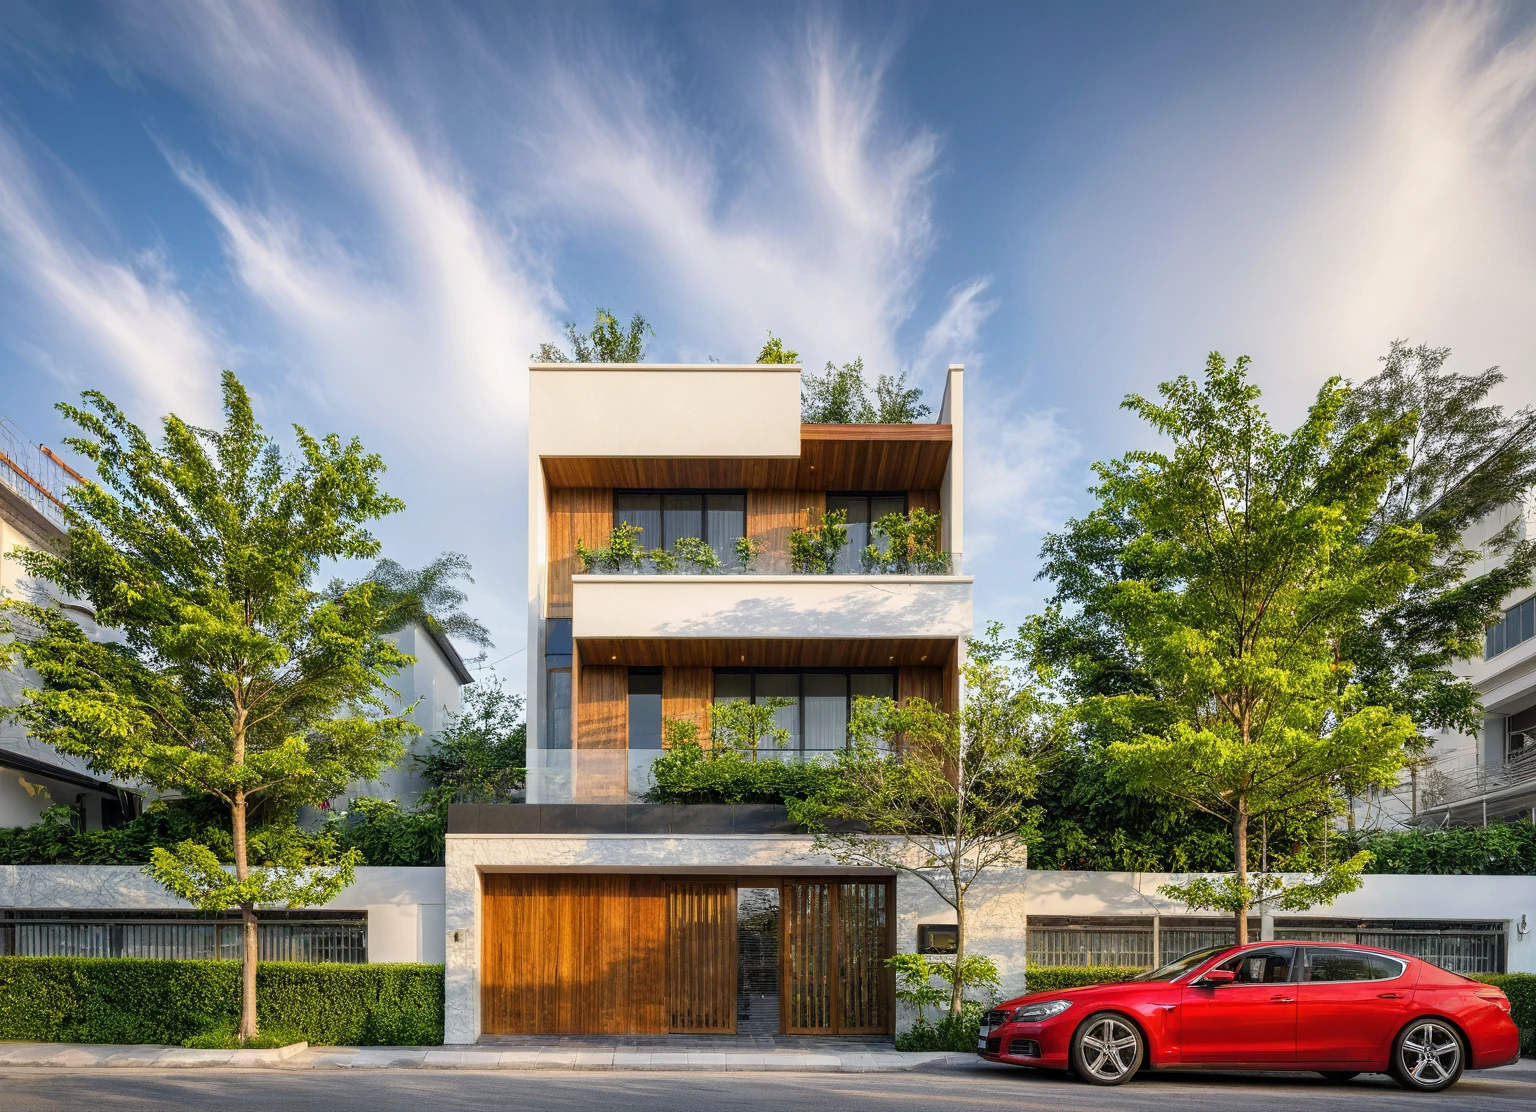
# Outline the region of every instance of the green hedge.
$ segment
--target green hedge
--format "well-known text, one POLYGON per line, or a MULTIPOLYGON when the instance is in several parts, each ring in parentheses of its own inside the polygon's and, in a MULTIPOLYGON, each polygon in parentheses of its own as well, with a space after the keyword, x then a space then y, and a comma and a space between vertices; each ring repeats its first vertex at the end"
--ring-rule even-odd
MULTIPOLYGON (((0 957, 0 1039, 55 1042, 180 1044, 200 1036, 233 1031, 238 1024, 240 967, 238 962, 0 957)), ((317 1045, 438 1045, 443 1039, 443 966, 419 964, 316 964, 266 961, 257 967, 258 1014, 262 1026, 317 1045)))
POLYGON ((1044 966, 1028 965, 1026 971, 1026 988, 1029 993, 1052 991, 1127 980, 1147 971, 1140 967, 1094 966, 1044 966))
POLYGON ((1522 1053, 1529 1057, 1536 1057, 1536 974, 1526 973, 1477 974, 1471 979, 1501 988, 1510 1000, 1512 1018, 1521 1031, 1522 1053))

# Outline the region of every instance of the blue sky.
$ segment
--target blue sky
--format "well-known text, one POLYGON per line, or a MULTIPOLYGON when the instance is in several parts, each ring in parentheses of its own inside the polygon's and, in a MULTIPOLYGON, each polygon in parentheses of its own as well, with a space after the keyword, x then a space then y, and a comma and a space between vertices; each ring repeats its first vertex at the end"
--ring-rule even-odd
MULTIPOLYGON (((871 372, 904 369, 936 396, 943 366, 961 360, 968 369, 967 570, 977 573, 978 619, 1019 620, 1049 593, 1033 579, 1041 534, 1086 506, 1087 465, 1146 439, 1117 405, 1122 394, 1201 367, 1208 350, 1251 355, 1277 421, 1293 422, 1326 376, 1366 377, 1393 337, 1450 345, 1461 369, 1506 368, 1505 404, 1536 401, 1536 8, 1386 4, 749 5, 53 4, 9 4, 0 22, 0 411, 45 444, 66 433, 51 403, 96 386, 148 423, 166 411, 211 420, 219 367, 234 368, 255 392, 264 422, 359 435, 389 460, 388 485, 410 508, 379 528, 389 554, 410 565, 457 548, 477 566, 473 608, 494 630, 498 658, 523 646, 526 359, 566 319, 589 323, 596 304, 654 321, 653 360, 750 360, 771 328, 813 367, 862 355, 871 372)), ((520 688, 523 660, 515 655, 497 668, 520 688)))

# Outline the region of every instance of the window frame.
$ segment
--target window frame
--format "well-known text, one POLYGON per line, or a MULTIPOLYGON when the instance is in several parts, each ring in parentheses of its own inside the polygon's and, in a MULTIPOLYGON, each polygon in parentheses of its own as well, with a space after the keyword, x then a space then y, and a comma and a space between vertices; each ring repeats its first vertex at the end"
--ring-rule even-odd
POLYGON ((1240 980, 1213 985, 1218 989, 1233 987, 1247 987, 1296 983, 1298 978, 1298 953, 1303 947, 1298 943, 1277 942, 1272 944, 1245 950, 1223 958, 1213 965, 1206 972, 1222 969, 1234 962, 1241 964, 1254 958, 1282 950, 1289 950, 1291 959, 1288 966, 1287 977, 1284 981, 1245 982, 1240 980))
MULTIPOLYGON (((619 516, 618 501, 621 496, 655 496, 663 498, 670 495, 697 495, 702 497, 700 539, 713 548, 713 543, 709 537, 709 509, 707 500, 709 496, 738 496, 743 499, 742 518, 742 536, 750 536, 747 528, 748 514, 747 505, 748 491, 744 489, 690 488, 616 488, 612 490, 611 528, 619 526, 619 516)), ((660 545, 647 545, 647 549, 659 547, 670 550, 671 546, 665 540, 665 506, 661 509, 663 534, 660 545)), ((728 562, 722 556, 722 563, 728 562)))
POLYGON ((1298 947, 1305 951, 1299 964, 1301 972, 1301 983, 1325 985, 1342 984, 1364 984, 1395 980, 1403 976, 1408 968, 1408 960, 1388 954, 1352 947, 1330 947, 1302 944, 1298 947), (1316 981, 1311 978, 1313 951, 1328 954, 1351 956, 1365 959, 1368 965, 1372 958, 1395 963, 1398 969, 1386 976, 1344 980, 1328 980, 1316 981))
MULTIPOLYGON (((715 680, 720 674, 747 675, 751 678, 750 692, 747 697, 750 702, 755 702, 757 697, 756 677, 761 674, 804 676, 808 673, 849 676, 848 693, 845 697, 845 723, 851 721, 853 695, 851 677, 855 675, 889 675, 892 680, 893 698, 899 698, 899 669, 890 667, 807 667, 803 668, 733 666, 711 668, 711 706, 716 702, 714 692, 715 680)), ((797 684, 796 707, 799 721, 797 731, 799 748, 780 752, 795 752, 802 761, 809 755, 835 753, 839 749, 807 749, 806 744, 804 683, 797 684)), ((845 737, 842 748, 846 749, 848 745, 845 725, 845 737)))
MULTIPOLYGON (((868 501, 878 498, 900 498, 902 502, 902 514, 911 513, 910 491, 876 491, 840 490, 824 492, 824 503, 830 512, 830 502, 834 499, 845 499, 862 498, 868 501)), ((840 561, 846 559, 852 562, 854 570, 842 574, 858 574, 862 569, 861 563, 863 548, 854 544, 851 539, 849 545, 839 556, 840 561)), ((868 525, 871 531, 866 539, 866 544, 874 543, 872 528, 875 520, 871 511, 871 515, 868 525)))
POLYGON ((1485 636, 1485 647, 1484 660, 1490 660, 1527 642, 1536 638, 1536 595, 1533 595, 1505 609, 1499 621, 1488 627, 1485 636), (1511 641, 1508 636, 1512 620, 1518 620, 1521 635, 1518 640, 1511 641))

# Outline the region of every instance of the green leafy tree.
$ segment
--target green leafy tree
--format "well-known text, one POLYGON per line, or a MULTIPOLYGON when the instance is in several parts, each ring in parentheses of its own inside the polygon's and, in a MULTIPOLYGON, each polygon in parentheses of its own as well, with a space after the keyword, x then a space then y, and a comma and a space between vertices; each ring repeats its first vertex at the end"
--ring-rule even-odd
POLYGON ((961 1015, 966 972, 966 899, 976 881, 996 869, 1027 864, 1027 844, 1037 829, 1039 813, 1032 803, 1040 758, 1059 743, 1062 715, 1027 671, 993 663, 970 661, 964 669, 967 696, 959 715, 947 713, 923 699, 912 698, 904 707, 889 699, 856 699, 849 729, 850 745, 834 757, 827 789, 815 798, 790 804, 791 815, 816 833, 813 849, 845 865, 887 867, 920 880, 955 911, 958 937, 950 995, 951 1016, 961 1015), (849 825, 862 826, 865 832, 848 832, 849 825))
POLYGON ((1354 665, 1357 683, 1370 702, 1394 707, 1415 718, 1425 749, 1442 727, 1474 735, 1481 729, 1481 705, 1471 681, 1450 670, 1455 661, 1480 656, 1485 628, 1498 617, 1506 596, 1530 585, 1536 547, 1515 534, 1513 521, 1479 549, 1468 548, 1461 540, 1467 529, 1501 508, 1521 501, 1536 482, 1536 416, 1528 407, 1509 415, 1486 398, 1505 378, 1496 367, 1468 376, 1445 369, 1451 350, 1393 341, 1381 371, 1347 396, 1335 425, 1334 440, 1340 442, 1358 427, 1397 422, 1412 423, 1406 446, 1407 464, 1382 491, 1365 535, 1371 537, 1393 526, 1417 525, 1434 538, 1434 558, 1414 584, 1344 635, 1339 652, 1354 665), (1480 558, 1490 564, 1479 574, 1471 574, 1480 558))
POLYGON ((492 676, 465 687, 461 711, 450 716, 444 728, 434 737, 428 751, 413 759, 433 786, 422 803, 429 808, 459 798, 469 802, 508 802, 526 782, 526 729, 524 696, 506 691, 499 677, 492 676))
POLYGON ((473 585, 472 567, 467 556, 456 552, 445 552, 419 570, 408 569, 392 559, 380 560, 367 578, 378 586, 374 603, 384 614, 380 632, 393 633, 419 623, 450 637, 455 637, 484 649, 494 647, 489 632, 482 623, 463 610, 468 596, 458 584, 462 581, 473 585))
POLYGON ((901 424, 914 423, 932 412, 930 406, 922 402, 922 388, 907 385, 906 371, 895 376, 878 374, 874 388, 874 423, 885 424, 901 424))
POLYGON ((802 422, 812 424, 895 424, 912 423, 931 412, 930 407, 921 402, 922 389, 907 384, 905 371, 895 376, 884 374, 878 375, 873 390, 873 401, 869 398, 862 357, 840 367, 829 361, 823 374, 808 373, 802 374, 802 422))
POLYGON ((773 335, 770 330, 768 337, 756 361, 759 364, 797 364, 799 360, 799 353, 786 348, 782 339, 773 335))
POLYGON ((1085 591, 1099 628, 1124 644, 1123 690, 1084 699, 1082 715, 1113 740, 1104 751, 1122 783, 1141 793, 1174 799, 1229 822, 1233 841, 1233 876, 1165 887, 1169 896, 1234 914, 1239 942, 1246 940, 1248 909, 1264 902, 1298 910, 1354 889, 1369 854, 1324 863, 1310 876, 1291 883, 1268 871, 1250 877, 1249 836, 1253 824, 1332 817, 1341 785, 1387 784, 1402 768, 1416 730, 1407 714, 1369 701, 1338 651, 1342 640, 1411 587, 1430 564, 1435 538, 1416 524, 1372 526, 1382 493, 1408 466, 1403 447, 1412 430, 1411 419, 1362 421, 1342 437, 1334 434, 1349 391, 1335 379, 1325 383, 1301 427, 1287 436, 1270 428, 1242 358, 1231 365, 1213 352, 1202 385, 1186 377, 1160 385, 1158 403, 1132 394, 1123 404, 1172 441, 1172 452, 1138 451, 1097 467, 1099 507, 1046 544, 1049 555, 1101 547, 1114 570, 1050 567, 1077 591, 1085 591))
POLYGON ((647 336, 654 338, 654 331, 642 315, 635 313, 626 329, 606 308, 597 307, 593 328, 587 333, 580 332, 573 321, 565 324, 566 337, 571 347, 570 355, 555 342, 543 342, 532 357, 535 361, 545 363, 638 363, 644 360, 647 336))
POLYGON ((287 809, 328 799, 397 760, 412 726, 404 716, 388 714, 389 680, 410 659, 379 636, 378 586, 368 581, 333 594, 313 587, 322 561, 374 558, 380 548, 367 525, 403 506, 378 488, 383 462, 359 444, 294 428, 298 455, 288 459, 255 421, 245 388, 228 371, 223 375, 224 426, 203 430, 168 415, 159 448, 100 392, 85 392, 83 406, 58 406, 85 433, 66 442, 94 463, 97 479, 70 490, 69 545, 60 551, 17 550, 26 572, 92 604, 101 626, 119 631, 121 640, 93 641, 52 604, 5 601, 6 662, 33 668, 41 682, 3 712, 40 740, 114 777, 220 800, 230 811, 234 872, 224 871, 214 847, 191 840, 153 851, 148 871, 167 889, 206 911, 240 908, 243 926, 242 1040, 256 1036, 257 906, 323 904, 350 882, 358 854, 348 852, 329 868, 311 868, 307 857, 279 844, 267 847, 268 866, 252 868, 247 815, 258 802, 287 809))

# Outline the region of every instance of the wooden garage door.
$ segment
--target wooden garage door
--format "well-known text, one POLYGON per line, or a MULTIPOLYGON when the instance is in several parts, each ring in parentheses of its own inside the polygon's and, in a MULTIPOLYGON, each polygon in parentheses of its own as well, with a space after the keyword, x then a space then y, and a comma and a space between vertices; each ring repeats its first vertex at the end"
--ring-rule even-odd
POLYGON ((600 875, 493 874, 485 877, 482 1010, 482 1028, 490 1034, 663 1034, 669 1030, 665 980, 667 907, 665 882, 660 878, 600 875))
POLYGON ((885 881, 787 881, 782 888, 782 1004, 785 1032, 833 1034, 887 1033, 893 1029, 892 975, 883 962, 891 952, 890 885, 885 881))

